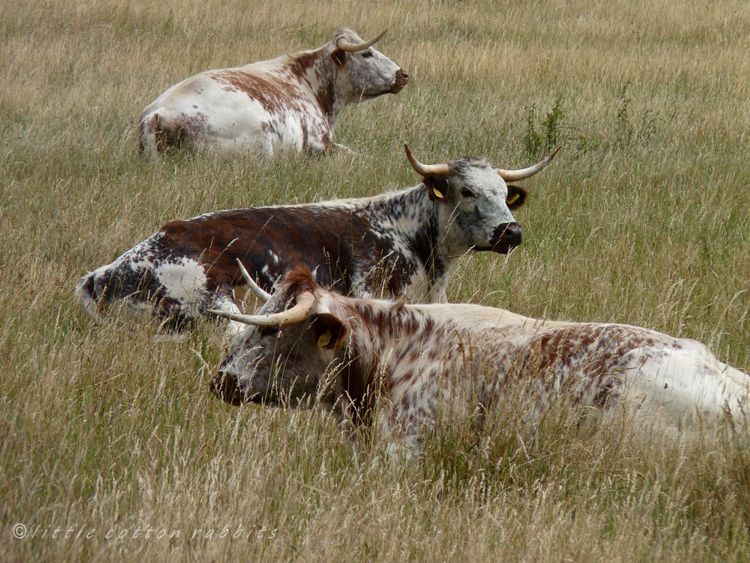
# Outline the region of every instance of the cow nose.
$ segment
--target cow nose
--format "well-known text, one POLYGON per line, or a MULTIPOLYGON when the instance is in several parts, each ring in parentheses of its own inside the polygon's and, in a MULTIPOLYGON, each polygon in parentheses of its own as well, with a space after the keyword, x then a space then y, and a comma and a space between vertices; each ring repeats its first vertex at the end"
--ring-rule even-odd
POLYGON ((509 245, 514 246, 519 246, 522 242, 522 230, 520 226, 516 223, 508 224, 504 231, 502 236, 509 245))
POLYGON ((219 371, 213 378, 210 384, 210 389, 213 394, 220 399, 235 406, 240 406, 242 403, 241 393, 237 385, 237 381, 235 377, 225 372, 219 371))
POLYGON ((396 73, 395 78, 395 82, 391 91, 391 93, 398 93, 407 84, 408 80, 408 73, 400 69, 396 73))
POLYGON ((491 241, 493 251, 504 254, 509 252, 513 248, 519 246, 522 242, 522 229, 517 222, 502 224, 496 228, 491 241))

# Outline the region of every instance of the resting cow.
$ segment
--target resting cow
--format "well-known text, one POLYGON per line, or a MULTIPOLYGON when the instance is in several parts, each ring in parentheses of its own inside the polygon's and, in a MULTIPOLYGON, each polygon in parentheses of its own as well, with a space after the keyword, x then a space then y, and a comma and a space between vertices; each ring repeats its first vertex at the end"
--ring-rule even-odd
POLYGON ((140 144, 142 149, 162 153, 169 147, 202 147, 237 153, 253 152, 267 157, 283 149, 318 154, 333 148, 346 148, 333 142, 333 131, 344 107, 390 93, 396 94, 407 84, 408 74, 372 46, 383 34, 366 43, 350 29, 343 28, 336 31, 332 41, 320 48, 239 67, 206 71, 191 77, 171 87, 145 108, 140 119, 140 144))
MULTIPOLYGON (((281 277, 296 266, 308 266, 322 285, 361 296, 402 295, 435 301, 444 300, 449 271, 458 258, 470 250, 507 253, 522 242, 522 230, 510 212, 524 204, 526 191, 505 182, 528 178, 546 166, 555 153, 534 166, 520 170, 497 170, 484 160, 460 159, 445 164, 425 165, 418 162, 406 146, 407 158, 424 180, 420 185, 400 191, 368 198, 214 212, 183 221, 172 221, 111 263, 83 276, 75 289, 79 300, 88 313, 98 316, 106 304, 119 301, 139 310, 150 309, 156 316, 176 326, 205 314, 209 307, 239 314, 247 286, 238 271, 237 260, 242 260, 254 278, 267 290, 281 277)), ((229 332, 245 328, 240 324, 230 323, 229 332)))
POLYGON ((375 401, 383 397, 389 410, 381 419, 389 445, 413 453, 419 452, 425 429, 434 426, 436 412, 475 413, 465 399, 474 396, 480 413, 489 409, 511 382, 530 382, 538 409, 544 411, 551 397, 561 389, 569 391, 575 404, 611 413, 616 405, 641 422, 659 422, 673 428, 702 416, 706 420, 723 416, 725 412, 740 418, 749 406, 750 376, 717 360, 703 344, 692 340, 676 338, 647 329, 619 324, 555 322, 531 319, 501 309, 465 304, 416 304, 346 297, 319 287, 308 271, 295 270, 279 283, 257 315, 229 317, 251 325, 233 342, 211 385, 216 395, 236 405, 246 401, 275 405, 300 406, 319 405, 339 415, 348 410, 354 422, 361 421, 375 401))

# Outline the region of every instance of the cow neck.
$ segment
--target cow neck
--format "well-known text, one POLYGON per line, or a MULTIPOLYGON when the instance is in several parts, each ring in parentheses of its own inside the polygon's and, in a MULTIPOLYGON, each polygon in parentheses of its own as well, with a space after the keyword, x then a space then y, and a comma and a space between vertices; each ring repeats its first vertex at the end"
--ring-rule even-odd
POLYGON ((370 223, 383 232, 393 232, 395 236, 408 246, 409 251, 413 252, 426 271, 432 288, 439 284, 450 268, 450 258, 441 237, 436 203, 430 200, 424 184, 372 200, 370 223))
POLYGON ((315 99, 321 111, 326 116, 331 132, 344 106, 337 107, 334 82, 336 70, 332 61, 325 50, 326 46, 315 50, 305 51, 290 56, 288 66, 293 74, 299 77, 300 81, 308 90, 308 94, 311 99, 315 99))
POLYGON ((374 303, 342 297, 329 308, 337 317, 345 319, 349 332, 345 346, 336 352, 336 361, 345 366, 342 375, 342 386, 349 399, 350 416, 356 425, 367 425, 371 423, 371 412, 379 397, 389 395, 392 387, 393 368, 400 363, 409 360, 408 355, 417 355, 411 358, 413 364, 420 351, 409 348, 399 349, 393 344, 405 341, 405 336, 420 333, 427 339, 434 333, 436 326, 434 319, 420 311, 408 308, 403 302, 393 303, 374 303))

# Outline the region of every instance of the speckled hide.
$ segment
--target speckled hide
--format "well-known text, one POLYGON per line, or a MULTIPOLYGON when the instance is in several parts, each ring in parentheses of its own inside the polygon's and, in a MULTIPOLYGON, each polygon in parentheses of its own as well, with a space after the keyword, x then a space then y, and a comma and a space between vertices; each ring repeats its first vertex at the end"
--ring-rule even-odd
MULTIPOLYGON (((112 262, 83 276, 75 289, 80 302, 90 314, 100 315, 108 303, 119 302, 136 309, 148 311, 175 326, 205 314, 207 308, 239 313, 247 284, 238 271, 237 259, 241 260, 253 278, 269 292, 277 280, 297 266, 307 266, 323 286, 359 296, 406 296, 433 302, 444 301, 448 275, 457 259, 471 250, 507 253, 522 242, 522 231, 511 212, 524 204, 526 193, 521 187, 506 184, 498 172, 484 160, 463 158, 442 165, 436 174, 425 172, 423 183, 411 188, 374 197, 307 204, 220 211, 185 220, 172 221, 112 262)), ((229 331, 239 332, 245 327, 230 322, 229 331)))
POLYGON ((339 47, 342 40, 350 44, 363 44, 362 39, 350 29, 343 28, 336 31, 332 41, 320 48, 239 67, 206 71, 191 77, 169 88, 144 109, 140 121, 140 146, 144 151, 162 153, 170 147, 198 147, 239 154, 251 152, 267 157, 284 150, 299 152, 318 153, 342 147, 333 142, 334 129, 344 107, 390 93, 396 94, 407 84, 408 74, 380 52, 370 47, 358 52, 346 52, 339 47))
POLYGON ((392 449, 419 452, 425 429, 431 429, 438 412, 471 416, 488 411, 511 383, 525 382, 534 399, 528 411, 544 412, 552 398, 564 391, 574 404, 602 411, 620 410, 639 422, 677 428, 692 421, 708 422, 726 414, 741 418, 749 409, 750 376, 719 361, 703 344, 633 326, 618 324, 558 322, 530 319, 501 309, 465 304, 414 304, 348 297, 320 288, 306 271, 294 271, 279 284, 256 318, 288 309, 307 293, 314 295, 314 306, 302 321, 280 326, 260 327, 251 325, 234 341, 211 386, 217 396, 236 405, 246 401, 282 406, 321 406, 340 416, 347 412, 355 423, 362 421, 375 401, 382 397, 386 413, 380 425, 392 449), (473 396, 475 405, 462 404, 473 396))

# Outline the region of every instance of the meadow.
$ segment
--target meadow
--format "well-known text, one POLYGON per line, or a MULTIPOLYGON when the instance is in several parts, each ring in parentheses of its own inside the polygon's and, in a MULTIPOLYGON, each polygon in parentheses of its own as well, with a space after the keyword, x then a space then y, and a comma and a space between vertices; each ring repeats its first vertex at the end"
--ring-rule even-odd
POLYGON ((465 427, 448 428, 433 438, 418 463, 387 461, 376 447, 351 447, 343 430, 322 412, 227 406, 210 395, 207 383, 225 353, 221 327, 206 321, 181 340, 163 339, 156 326, 115 313, 98 322, 84 313, 72 294, 79 276, 110 261, 167 222, 212 210, 371 195, 419 183, 403 153, 404 141, 425 164, 474 155, 506 169, 527 166, 558 145, 564 146, 549 169, 522 184, 530 193, 526 206, 514 214, 524 229, 524 244, 509 256, 480 254, 464 256, 448 288, 449 301, 499 306, 531 317, 628 323, 703 341, 725 362, 750 370, 750 4, 742 0, 513 2, 386 0, 377 3, 307 0, 293 2, 52 0, 5 1, 0 3, 0 560, 6 561, 645 561, 750 561, 750 429, 747 421, 732 420, 689 441, 673 441, 657 433, 634 436, 621 426, 580 427, 561 405, 532 430, 511 400, 491 418, 479 439, 465 427), (325 44, 338 26, 349 26, 366 39, 388 28, 377 48, 410 73, 410 83, 400 94, 346 108, 334 136, 359 154, 267 160, 184 153, 156 159, 138 152, 137 125, 141 110, 169 86, 201 70, 235 66, 325 44))

